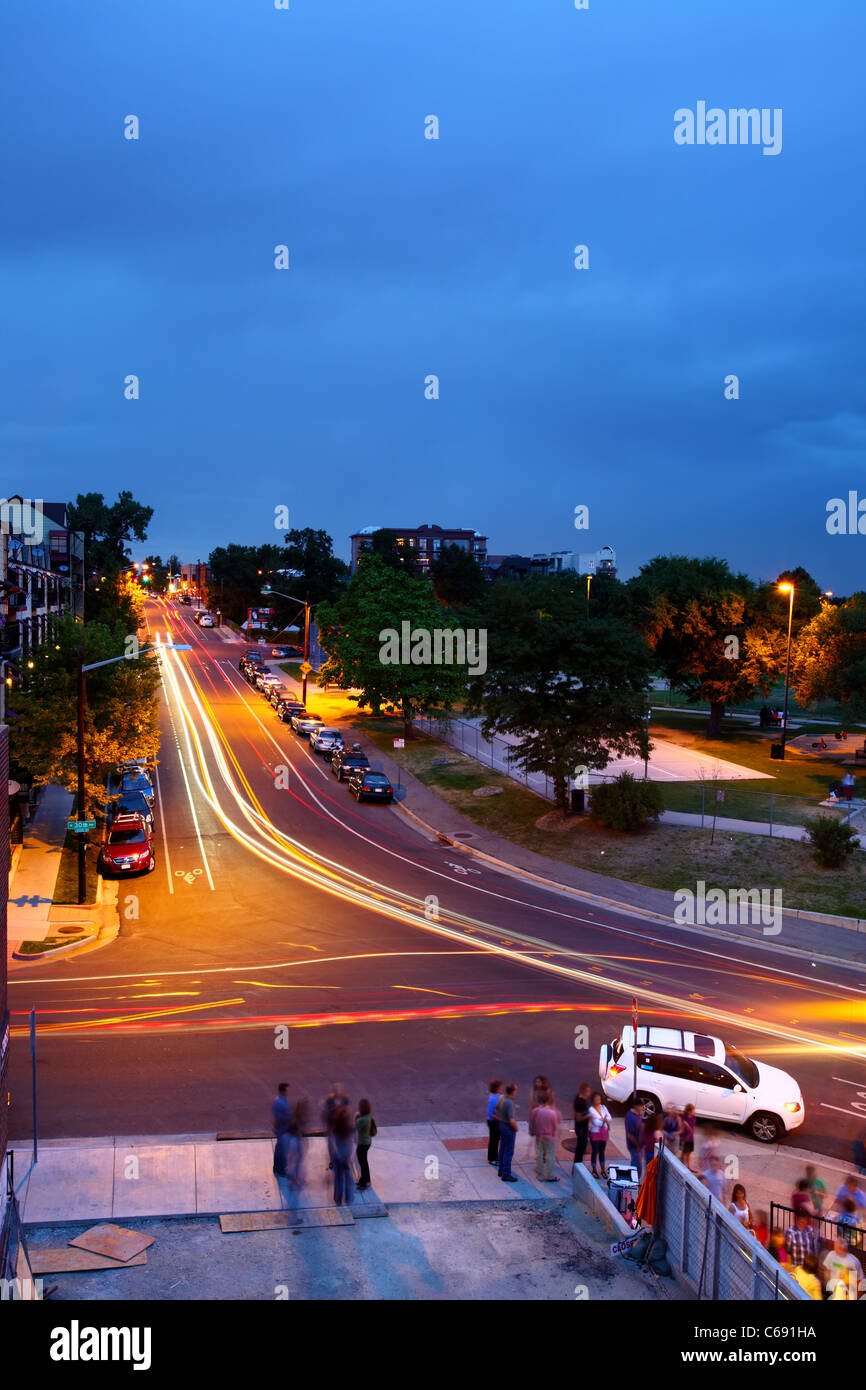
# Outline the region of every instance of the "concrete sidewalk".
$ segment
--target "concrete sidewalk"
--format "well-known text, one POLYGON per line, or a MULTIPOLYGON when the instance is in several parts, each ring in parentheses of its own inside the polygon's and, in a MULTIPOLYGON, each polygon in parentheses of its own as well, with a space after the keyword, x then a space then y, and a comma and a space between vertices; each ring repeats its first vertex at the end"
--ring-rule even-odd
MULTIPOLYGON (((137 1136, 42 1141, 37 1166, 31 1167, 31 1145, 15 1140, 15 1182, 23 1219, 28 1225, 104 1220, 131 1221, 147 1217, 189 1216, 280 1210, 283 1204, 272 1170, 273 1143, 267 1137, 218 1141, 213 1135, 137 1136)), ((381 1127, 370 1151, 371 1189, 355 1195, 356 1207, 374 1209, 379 1205, 493 1202, 522 1203, 570 1196, 573 1138, 570 1121, 561 1127, 556 1156, 557 1183, 537 1179, 533 1142, 522 1122, 513 1165, 518 1183, 503 1183, 486 1159, 486 1126, 469 1121, 381 1127)), ((792 1192, 807 1163, 813 1163, 824 1180, 830 1199, 854 1167, 786 1145, 764 1146, 736 1131, 720 1132, 720 1155, 728 1180, 726 1197, 734 1181, 743 1182, 754 1210, 769 1210, 771 1200, 788 1206, 792 1192)), ((303 1209, 330 1207, 334 1198, 324 1137, 305 1140, 306 1187, 298 1204, 303 1209)), ((613 1118, 607 1159, 627 1156, 623 1118, 613 1118)), ((698 1155, 705 1135, 700 1125, 695 1141, 698 1155)))

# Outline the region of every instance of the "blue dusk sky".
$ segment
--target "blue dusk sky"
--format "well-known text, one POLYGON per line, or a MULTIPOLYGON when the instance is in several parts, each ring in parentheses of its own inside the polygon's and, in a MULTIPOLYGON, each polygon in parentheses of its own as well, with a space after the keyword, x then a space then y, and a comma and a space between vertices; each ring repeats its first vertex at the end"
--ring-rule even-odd
POLYGON ((203 559, 216 544, 278 540, 273 509, 287 504, 292 525, 326 527, 346 558, 349 533, 369 524, 475 526, 495 553, 614 546, 624 578, 658 552, 716 554, 761 579, 800 563, 837 594, 866 586, 866 535, 827 535, 828 499, 866 494, 862 53, 866 42, 863 0, 593 1, 582 11, 569 0, 290 0, 153 0, 47 5, 8 0, 4 21, 4 207, 0 248, 5 295, 2 407, 3 491, 56 500, 126 488, 156 509, 147 542, 134 551, 203 559), (698 107, 782 110, 782 146, 676 143, 674 112, 698 107), (573 529, 576 505, 589 506, 589 531, 573 529), (139 376, 140 400, 123 399, 127 375, 139 376), (276 245, 289 246, 290 269, 274 269, 276 245), (589 269, 574 269, 575 245, 589 246, 589 269), (140 139, 124 139, 126 116, 139 117, 140 139), (739 377, 739 400, 724 398, 728 374, 739 377), (425 378, 439 377, 439 400, 425 399, 425 378), (439 140, 425 139, 426 117, 438 117, 439 140))

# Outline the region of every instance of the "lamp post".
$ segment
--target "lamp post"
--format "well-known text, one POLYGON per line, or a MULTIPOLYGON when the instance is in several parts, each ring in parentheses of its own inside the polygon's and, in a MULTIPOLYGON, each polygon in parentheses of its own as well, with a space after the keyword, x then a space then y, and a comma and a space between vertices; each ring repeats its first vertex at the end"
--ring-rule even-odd
MULTIPOLYGON (((83 649, 80 645, 77 650, 77 765, 78 775, 77 798, 77 821, 86 820, 85 759, 84 736, 86 696, 85 676, 88 671, 134 658, 148 651, 188 651, 192 649, 190 644, 154 644, 139 649, 138 652, 88 664, 83 663, 83 649)), ((86 897, 86 865, 85 854, 88 831, 77 831, 78 847, 78 904, 84 904, 86 897)))
MULTIPOLYGON (((304 600, 281 591, 274 590, 271 585, 264 585, 261 590, 262 596, 279 596, 287 598, 294 602, 301 604, 304 608, 304 667, 309 666, 310 642, 310 623, 311 605, 307 596, 304 600)), ((307 672, 305 668, 302 672, 302 703, 306 706, 307 678, 307 672)))
POLYGON ((645 748, 645 771, 644 780, 648 780, 649 732, 649 726, 651 718, 651 709, 647 708, 644 715, 645 725, 645 735, 646 739, 645 748))
POLYGON ((786 658, 783 709, 780 756, 784 761, 787 731, 788 699, 793 609, 794 585, 790 583, 782 583, 778 585, 779 591, 789 595, 789 607, 786 658))

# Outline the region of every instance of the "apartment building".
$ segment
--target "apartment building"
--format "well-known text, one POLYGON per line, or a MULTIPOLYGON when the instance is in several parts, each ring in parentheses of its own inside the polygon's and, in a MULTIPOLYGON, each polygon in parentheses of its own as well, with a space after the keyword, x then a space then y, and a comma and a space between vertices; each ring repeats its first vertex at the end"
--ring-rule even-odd
POLYGON ((484 568, 487 562, 487 537, 478 531, 471 528, 442 527, 435 524, 425 524, 414 527, 368 526, 351 536, 351 569, 355 571, 361 554, 372 547, 373 537, 378 531, 387 530, 396 536, 397 544, 409 552, 419 573, 423 573, 437 557, 444 546, 455 545, 469 553, 484 568))
POLYGON ((0 655, 6 659, 14 659, 46 640, 52 615, 83 616, 85 583, 84 537, 67 526, 66 503, 47 503, 40 499, 27 499, 17 496, 0 499, 0 655))

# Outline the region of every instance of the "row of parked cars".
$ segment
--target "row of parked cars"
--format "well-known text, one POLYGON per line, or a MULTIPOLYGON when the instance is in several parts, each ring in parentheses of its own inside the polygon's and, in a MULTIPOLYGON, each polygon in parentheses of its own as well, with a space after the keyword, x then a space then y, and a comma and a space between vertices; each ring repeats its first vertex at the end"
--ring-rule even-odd
POLYGON ((109 779, 106 809, 106 834, 99 856, 98 868, 101 874, 124 876, 152 871, 155 867, 154 836, 155 791, 149 767, 145 760, 122 763, 109 779))
POLYGON ((214 617, 209 611, 197 609, 193 614, 194 621, 202 628, 212 628, 215 626, 214 617))
POLYGON ((357 744, 346 748, 340 729, 326 727, 321 717, 313 714, 285 687, 279 676, 269 671, 260 655, 247 653, 240 659, 239 667, 246 680, 259 691, 272 707, 281 722, 288 724, 299 737, 309 739, 310 749, 329 761, 333 773, 340 782, 347 781, 350 791, 358 800, 393 801, 393 788, 385 772, 370 767, 369 760, 357 744))

